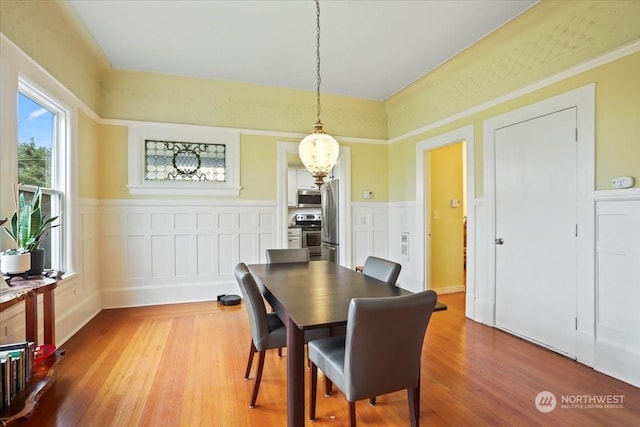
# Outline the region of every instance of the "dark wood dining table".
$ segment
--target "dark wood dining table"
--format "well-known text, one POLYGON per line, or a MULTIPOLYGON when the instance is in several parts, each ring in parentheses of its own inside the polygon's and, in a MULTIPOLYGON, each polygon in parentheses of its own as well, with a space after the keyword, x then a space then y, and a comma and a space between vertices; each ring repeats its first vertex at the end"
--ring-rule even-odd
POLYGON ((381 297, 405 295, 411 292, 359 273, 351 269, 326 261, 315 261, 305 263, 253 264, 248 266, 260 286, 265 298, 274 309, 287 328, 287 414, 288 426, 304 426, 304 385, 305 381, 304 340, 304 331, 309 329, 342 326, 346 325, 349 304, 352 298, 361 297, 381 297))

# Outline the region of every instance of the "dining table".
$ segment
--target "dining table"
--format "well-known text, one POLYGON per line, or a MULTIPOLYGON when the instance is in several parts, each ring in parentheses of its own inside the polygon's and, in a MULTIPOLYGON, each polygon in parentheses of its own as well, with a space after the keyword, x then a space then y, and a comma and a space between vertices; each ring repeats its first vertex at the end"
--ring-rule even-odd
MULTIPOLYGON (((248 268, 256 279, 266 300, 273 308, 286 327, 287 351, 287 426, 292 427, 304 426, 305 367, 304 350, 304 332, 309 329, 338 327, 346 325, 350 299, 362 297, 384 297, 405 295, 413 293, 335 263, 323 260, 319 261, 293 263, 249 264, 248 268)), ((439 303, 438 310, 447 309, 439 303)))

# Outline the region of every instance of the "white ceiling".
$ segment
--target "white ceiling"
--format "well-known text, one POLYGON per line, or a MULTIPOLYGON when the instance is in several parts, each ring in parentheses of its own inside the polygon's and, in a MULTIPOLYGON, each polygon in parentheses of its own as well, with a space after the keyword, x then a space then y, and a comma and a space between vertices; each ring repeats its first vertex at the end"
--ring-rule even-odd
MULTIPOLYGON (((316 91, 316 24, 315 3, 311 0, 196 0, 70 0, 71 4, 114 68, 136 70, 316 91)), ((320 4, 321 14, 321 92, 383 101, 404 87, 532 6, 538 0, 322 0, 320 4)))

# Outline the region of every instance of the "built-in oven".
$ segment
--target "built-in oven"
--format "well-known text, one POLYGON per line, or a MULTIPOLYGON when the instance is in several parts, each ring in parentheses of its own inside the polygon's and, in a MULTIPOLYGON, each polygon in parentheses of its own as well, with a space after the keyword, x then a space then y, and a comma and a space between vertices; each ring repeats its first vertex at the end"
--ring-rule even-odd
POLYGON ((312 189, 298 189, 297 194, 297 207, 301 208, 310 207, 321 207, 321 197, 320 190, 312 189))
POLYGON ((311 261, 321 259, 321 245, 322 241, 321 232, 321 214, 296 214, 296 226, 302 229, 302 248, 309 248, 309 253, 311 261))

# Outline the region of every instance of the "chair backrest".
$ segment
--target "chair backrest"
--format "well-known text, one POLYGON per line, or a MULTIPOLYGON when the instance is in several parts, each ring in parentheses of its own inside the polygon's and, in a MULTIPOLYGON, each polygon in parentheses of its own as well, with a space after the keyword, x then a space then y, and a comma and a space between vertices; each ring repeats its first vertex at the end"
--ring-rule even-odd
POLYGON ((245 263, 239 263, 235 268, 234 273, 244 298, 248 312, 251 329, 253 342, 257 350, 262 350, 263 341, 269 333, 269 325, 267 313, 262 295, 253 277, 245 263))
POLYGON ((366 260, 362 270, 362 274, 372 277, 385 282, 391 285, 395 285, 401 270, 401 264, 396 263, 388 260, 372 256, 369 256, 366 260))
POLYGON ((266 257, 267 263, 282 263, 305 262, 310 262, 309 249, 307 248, 298 248, 296 249, 266 249, 266 257))
POLYGON ((418 293, 394 297, 368 298, 355 298, 350 302, 347 325, 344 372, 345 384, 344 393, 350 402, 399 390, 416 387, 419 382, 421 354, 427 326, 437 301, 437 295, 432 289, 418 293))

